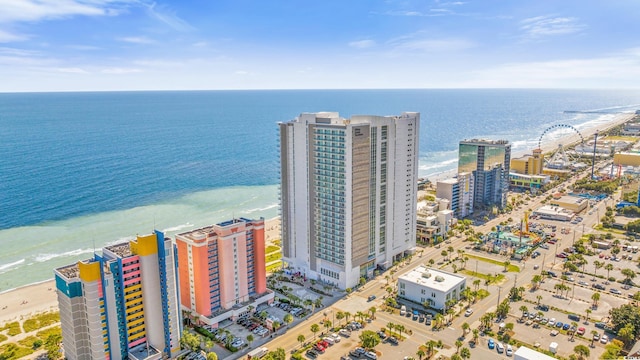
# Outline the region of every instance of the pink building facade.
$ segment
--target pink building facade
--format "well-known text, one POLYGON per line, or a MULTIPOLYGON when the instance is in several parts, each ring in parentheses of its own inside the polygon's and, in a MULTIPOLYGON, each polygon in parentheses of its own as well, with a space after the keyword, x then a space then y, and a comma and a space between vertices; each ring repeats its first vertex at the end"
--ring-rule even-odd
POLYGON ((266 288, 265 240, 264 235, 264 219, 253 220, 241 218, 227 221, 203 228, 176 235, 176 244, 178 251, 178 258, 182 309, 197 313, 201 321, 214 326, 222 320, 235 317, 241 313, 248 311, 249 306, 255 307, 260 304, 273 301, 273 293, 266 288))

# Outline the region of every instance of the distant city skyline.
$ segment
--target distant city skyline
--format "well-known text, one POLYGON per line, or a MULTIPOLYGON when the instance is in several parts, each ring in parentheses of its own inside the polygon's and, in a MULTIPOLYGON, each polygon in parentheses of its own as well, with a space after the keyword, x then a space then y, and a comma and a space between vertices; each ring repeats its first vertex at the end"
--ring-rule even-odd
POLYGON ((0 0, 0 92, 44 91, 266 89, 467 88, 639 88, 635 80, 640 76, 640 3, 629 1, 610 2, 567 0, 517 1, 372 1, 350 2, 330 0, 320 2, 260 1, 217 1, 213 2, 124 0, 0 0))

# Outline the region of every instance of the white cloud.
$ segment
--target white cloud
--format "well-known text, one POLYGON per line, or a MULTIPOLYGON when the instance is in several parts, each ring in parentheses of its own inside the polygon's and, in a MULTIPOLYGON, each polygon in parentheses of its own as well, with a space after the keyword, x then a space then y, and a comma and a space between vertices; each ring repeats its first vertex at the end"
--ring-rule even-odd
POLYGON ((522 20, 520 29, 524 32, 526 38, 534 39, 547 36, 571 34, 580 32, 586 28, 586 25, 579 23, 577 18, 569 17, 559 17, 551 15, 545 15, 522 20))
POLYGON ((7 31, 0 30, 0 43, 7 43, 12 42, 23 41, 28 39, 28 36, 19 34, 11 33, 7 31))
POLYGON ((487 87, 544 87, 555 88, 588 87, 594 88, 603 87, 637 87, 634 80, 640 77, 640 54, 637 53, 637 49, 629 49, 628 51, 606 57, 583 59, 566 59, 538 62, 516 63, 510 63, 474 72, 470 77, 473 81, 463 85, 475 87, 475 83, 487 87))
POLYGON ((0 23, 6 23, 30 21, 38 21, 48 19, 56 19, 79 15, 86 16, 96 16, 113 15, 119 13, 122 9, 124 4, 129 3, 134 3, 137 1, 113 0, 0 0, 0 23))
POLYGON ((248 71, 242 70, 238 70, 234 72, 234 74, 239 75, 248 75, 249 73, 248 71))
POLYGON ((376 42, 373 40, 362 40, 358 41, 355 41, 351 42, 350 41, 348 45, 351 47, 357 48, 359 49, 370 48, 376 45, 376 42))
POLYGON ((61 68, 55 69, 59 72, 63 73, 80 74, 89 74, 89 72, 83 69, 75 67, 71 67, 67 68, 61 68))
POLYGON ((390 43, 397 49, 430 52, 447 52, 463 50, 474 47, 474 43, 466 39, 450 38, 439 39, 429 38, 418 38, 411 36, 406 38, 394 40, 390 43))
POLYGON ((126 74, 137 73, 142 72, 142 70, 135 68, 105 68, 100 71, 101 73, 108 74, 113 74, 117 75, 126 74))
POLYGON ((151 44, 156 43, 156 41, 152 39, 150 39, 144 36, 140 36, 136 37, 128 37, 118 38, 119 41, 127 42, 137 44, 151 44))
POLYGON ((162 5, 158 5, 154 2, 149 4, 145 4, 148 14, 152 17, 162 22, 171 27, 175 30, 184 32, 193 30, 194 28, 188 23, 176 15, 174 11, 171 10, 167 7, 162 5))

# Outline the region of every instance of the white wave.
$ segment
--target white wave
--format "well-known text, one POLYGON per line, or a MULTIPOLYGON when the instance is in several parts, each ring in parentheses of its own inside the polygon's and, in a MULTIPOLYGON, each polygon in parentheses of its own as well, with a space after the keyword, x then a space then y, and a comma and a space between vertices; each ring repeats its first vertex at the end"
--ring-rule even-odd
POLYGON ((454 158, 452 159, 451 159, 433 164, 427 165, 420 165, 419 168, 421 170, 428 170, 442 168, 458 162, 458 158, 454 158))
POLYGON ((260 212, 268 210, 275 208, 276 208, 280 205, 277 203, 275 203, 262 208, 257 208, 246 210, 241 213, 246 214, 250 214, 256 212, 260 212))
POLYGON ((10 263, 2 265, 0 265, 0 273, 3 273, 10 269, 15 267, 25 262, 25 259, 20 259, 20 260, 10 263))
POLYGON ((51 260, 55 258, 76 256, 84 254, 93 253, 95 249, 77 249, 75 250, 74 250, 62 253, 48 254, 39 254, 35 257, 35 261, 38 262, 45 262, 51 260))
POLYGON ((194 225, 188 222, 186 224, 178 225, 173 227, 169 227, 162 230, 163 233, 179 231, 184 229, 193 227, 194 225))

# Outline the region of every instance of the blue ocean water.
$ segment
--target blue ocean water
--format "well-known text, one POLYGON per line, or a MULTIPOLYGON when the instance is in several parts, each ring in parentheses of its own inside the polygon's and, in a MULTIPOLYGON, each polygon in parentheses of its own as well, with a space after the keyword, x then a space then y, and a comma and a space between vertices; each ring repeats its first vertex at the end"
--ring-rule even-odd
MULTIPOLYGON (((52 268, 89 256, 93 249, 158 228, 173 233, 227 219, 232 216, 273 217, 277 215, 278 151, 277 122, 290 120, 302 112, 335 111, 346 117, 358 114, 392 115, 407 111, 421 112, 420 147, 420 175, 428 177, 455 168, 458 142, 465 138, 481 137, 510 139, 516 152, 534 148, 543 130, 554 124, 569 124, 581 129, 611 120, 617 112, 633 112, 640 107, 640 91, 552 90, 291 90, 287 91, 233 91, 34 93, 0 94, 0 245, 0 291, 52 277, 52 268), (595 111, 600 113, 564 113, 565 110, 595 111)), ((560 132, 549 136, 564 136, 560 132)))

